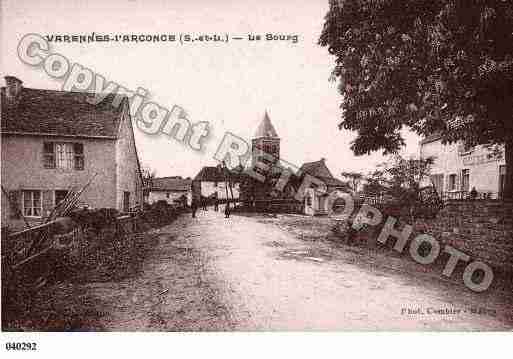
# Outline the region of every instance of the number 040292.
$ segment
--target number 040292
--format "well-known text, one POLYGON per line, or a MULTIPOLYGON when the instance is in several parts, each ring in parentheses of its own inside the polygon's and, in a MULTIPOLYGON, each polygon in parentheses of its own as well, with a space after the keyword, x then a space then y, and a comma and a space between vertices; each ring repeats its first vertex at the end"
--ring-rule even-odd
POLYGON ((33 351, 37 350, 37 343, 33 342, 7 342, 5 345, 6 350, 9 351, 33 351))

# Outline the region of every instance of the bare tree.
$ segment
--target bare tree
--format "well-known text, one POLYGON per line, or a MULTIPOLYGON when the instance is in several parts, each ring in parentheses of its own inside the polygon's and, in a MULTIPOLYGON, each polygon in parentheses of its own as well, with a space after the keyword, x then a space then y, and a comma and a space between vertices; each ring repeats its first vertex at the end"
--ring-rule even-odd
POLYGON ((145 197, 149 195, 149 191, 150 191, 153 185, 153 181, 156 177, 157 175, 157 171, 149 166, 147 165, 142 165, 141 167, 141 171, 143 183, 143 193, 145 197))

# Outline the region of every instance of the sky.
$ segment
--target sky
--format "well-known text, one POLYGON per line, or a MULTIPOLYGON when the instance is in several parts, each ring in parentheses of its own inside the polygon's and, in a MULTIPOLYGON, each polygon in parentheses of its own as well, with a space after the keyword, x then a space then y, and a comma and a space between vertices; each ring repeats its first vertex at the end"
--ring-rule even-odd
MULTIPOLYGON (((213 43, 197 42, 181 45, 177 42, 145 43, 102 42, 82 43, 51 43, 51 50, 100 74, 107 79, 134 90, 140 87, 150 90, 150 100, 170 109, 176 104, 184 108, 192 122, 207 121, 210 125, 211 135, 205 145, 205 152, 196 152, 166 135, 147 135, 134 126, 136 142, 142 164, 156 170, 158 176, 195 176, 203 166, 217 165, 213 157, 226 131, 250 141, 266 110, 281 139, 281 158, 295 165, 326 158, 328 166, 337 177, 342 171, 371 172, 375 165, 387 159, 379 153, 355 157, 349 147, 356 133, 339 129, 341 95, 337 92, 336 83, 328 81, 335 59, 317 43, 328 6, 328 0, 266 0, 254 1, 202 0, 174 1, 152 0, 139 1, 133 0, 46 1, 2 0, 0 42, 0 76, 12 75, 21 79, 25 87, 60 90, 64 81, 50 78, 41 67, 31 67, 21 62, 16 53, 18 42, 26 33, 49 34, 144 34, 227 34, 241 37, 245 40, 213 43), (298 36, 300 41, 265 41, 267 33, 298 36), (247 41, 248 34, 260 34, 265 38, 260 41, 247 41)), ((419 136, 404 130, 406 145, 402 152, 406 155, 418 153, 419 136)))

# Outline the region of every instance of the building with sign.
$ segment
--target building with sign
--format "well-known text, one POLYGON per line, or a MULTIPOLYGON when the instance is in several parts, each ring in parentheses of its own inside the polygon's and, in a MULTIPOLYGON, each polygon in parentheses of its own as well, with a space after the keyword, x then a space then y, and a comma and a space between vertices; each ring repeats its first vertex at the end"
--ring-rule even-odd
POLYGON ((470 191, 475 188, 480 198, 501 198, 504 187, 506 170, 504 153, 497 155, 484 146, 467 146, 462 143, 442 144, 440 135, 435 134, 420 141, 420 157, 425 158, 433 156, 435 160, 431 173, 431 181, 438 193, 447 198, 461 199, 468 198, 470 191))

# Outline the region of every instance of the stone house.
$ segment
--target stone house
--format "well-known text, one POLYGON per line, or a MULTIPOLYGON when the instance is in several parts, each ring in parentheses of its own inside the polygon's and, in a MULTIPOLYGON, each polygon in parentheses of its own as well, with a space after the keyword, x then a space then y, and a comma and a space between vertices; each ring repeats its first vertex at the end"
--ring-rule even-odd
POLYGON ((192 180, 189 178, 185 179, 179 176, 154 178, 150 187, 147 200, 149 204, 159 201, 164 201, 170 204, 172 204, 183 201, 187 206, 190 206, 192 202, 192 180))
POLYGON ((304 213, 308 215, 325 215, 329 213, 329 203, 328 198, 331 193, 338 190, 345 192, 349 192, 350 190, 349 186, 344 182, 334 177, 326 164, 326 160, 323 158, 318 161, 304 163, 298 172, 302 175, 307 174, 323 182, 326 187, 322 191, 313 184, 305 191, 304 204, 304 213))
POLYGON ((482 145, 470 147, 462 143, 442 144, 440 135, 434 134, 427 137, 420 142, 420 158, 435 157, 435 161, 431 171, 430 180, 436 189, 438 193, 449 199, 463 199, 468 197, 470 191, 475 188, 480 197, 496 199, 501 197, 504 186, 506 167, 504 153, 500 156, 494 155, 491 150, 482 145))
POLYGON ((232 193, 233 195, 233 199, 239 199, 240 195, 240 178, 232 171, 228 173, 228 177, 226 176, 224 171, 219 167, 213 166, 204 166, 192 181, 192 191, 194 200, 199 200, 202 198, 217 198, 223 200, 227 198, 232 199, 232 193))
POLYGON ((143 198, 141 173, 130 115, 128 98, 109 94, 101 103, 96 105, 90 100, 95 94, 23 88, 21 80, 11 76, 6 76, 6 87, 1 88, 1 128, 2 226, 19 227, 23 222, 22 214, 29 222, 40 222, 66 195, 70 189, 77 190, 94 177, 92 183, 81 195, 80 204, 94 208, 114 208, 120 211, 127 211, 142 204, 143 198))

